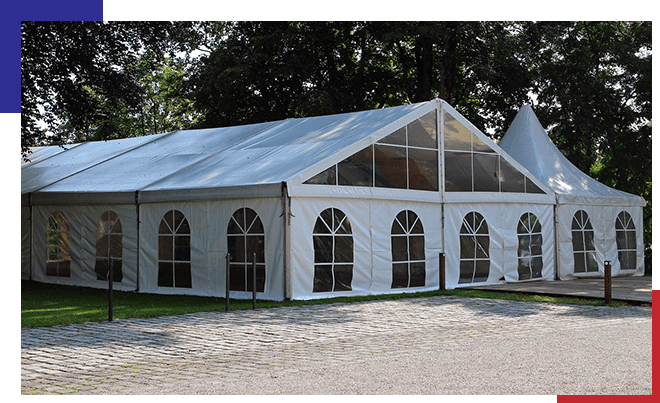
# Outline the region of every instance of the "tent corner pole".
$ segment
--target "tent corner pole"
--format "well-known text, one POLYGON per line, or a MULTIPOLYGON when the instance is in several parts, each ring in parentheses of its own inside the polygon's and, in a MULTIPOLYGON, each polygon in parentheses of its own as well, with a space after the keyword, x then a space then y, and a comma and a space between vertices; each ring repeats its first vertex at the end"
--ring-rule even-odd
POLYGON ((286 181, 282 181, 281 186, 282 203, 283 211, 282 215, 283 219, 283 284, 283 294, 284 300, 290 300, 291 297, 290 286, 291 277, 289 272, 290 268, 288 263, 289 259, 289 241, 288 243, 289 232, 288 228, 290 224, 290 203, 286 181))
POLYGON ((140 217, 139 194, 139 190, 136 190, 134 200, 135 204, 136 218, 136 223, 137 245, 136 272, 136 287, 135 292, 140 292, 140 256, 141 252, 140 241, 140 217))

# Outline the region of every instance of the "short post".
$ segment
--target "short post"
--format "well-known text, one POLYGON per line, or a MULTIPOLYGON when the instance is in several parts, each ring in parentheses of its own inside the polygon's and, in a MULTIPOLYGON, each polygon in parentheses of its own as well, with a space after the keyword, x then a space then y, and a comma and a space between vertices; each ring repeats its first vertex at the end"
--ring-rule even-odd
POLYGON ((225 258, 226 262, 226 311, 229 311, 229 307, 230 303, 229 304, 230 292, 230 266, 231 256, 228 251, 225 258))
POLYGON ((257 255, 256 253, 253 253, 252 266, 252 293, 253 309, 256 309, 257 305, 256 299, 257 277, 256 263, 257 255))
POLYGON ((113 321, 113 279, 114 275, 113 270, 113 264, 112 257, 108 257, 108 262, 109 267, 108 274, 108 289, 109 293, 108 294, 108 321, 113 321))
POLYGON ((445 268, 445 254, 440 252, 439 257, 439 290, 444 290, 446 289, 445 268))
POLYGON ((610 304, 612 299, 612 286, 611 265, 611 261, 608 260, 604 262, 604 294, 605 304, 610 304))

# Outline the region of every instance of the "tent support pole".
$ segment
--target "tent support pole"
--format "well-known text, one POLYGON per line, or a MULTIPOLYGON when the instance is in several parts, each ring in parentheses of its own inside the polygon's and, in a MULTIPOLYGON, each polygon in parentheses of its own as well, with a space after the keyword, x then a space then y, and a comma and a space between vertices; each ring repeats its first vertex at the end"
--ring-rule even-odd
POLYGON ((139 191, 135 190, 135 200, 136 222, 137 246, 136 271, 136 288, 135 292, 139 292, 140 288, 140 256, 141 252, 140 241, 140 220, 139 195, 139 191))
POLYGON ((289 261, 289 244, 288 239, 289 233, 288 229, 290 222, 289 216, 290 212, 289 211, 290 207, 287 186, 286 182, 282 181, 282 201, 283 211, 282 215, 283 219, 283 281, 284 300, 288 300, 291 298, 290 289, 290 277, 288 261, 289 261))
POLYGON ((553 206, 554 233, 555 243, 555 248, 554 252, 555 254, 555 267, 554 280, 559 280, 559 250, 558 227, 559 222, 558 217, 557 199, 555 197, 555 203, 553 206))

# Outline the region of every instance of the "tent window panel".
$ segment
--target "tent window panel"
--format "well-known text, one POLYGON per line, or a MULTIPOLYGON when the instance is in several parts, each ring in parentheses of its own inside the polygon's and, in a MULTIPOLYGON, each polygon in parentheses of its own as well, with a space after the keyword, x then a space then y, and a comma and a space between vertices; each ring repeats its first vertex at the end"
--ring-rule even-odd
POLYGON ((463 222, 459 233, 460 249, 460 270, 459 283, 485 282, 488 278, 490 264, 489 255, 489 239, 487 223, 481 214, 477 212, 470 212, 463 218, 463 222))
POLYGON ((526 176, 525 179, 525 192, 527 193, 540 194, 547 194, 542 190, 528 178, 526 176))
POLYGON ((481 154, 475 153, 473 156, 473 169, 474 191, 493 192, 499 192, 499 178, 498 174, 499 170, 498 157, 496 154, 481 154))
POLYGON ((227 240, 228 252, 232 258, 230 266, 230 290, 235 291, 252 291, 252 263, 256 253, 257 270, 258 272, 257 279, 257 290, 263 290, 265 281, 265 237, 263 224, 257 213, 253 210, 246 207, 242 207, 235 211, 228 223, 228 233, 227 240))
POLYGON ((337 165, 337 182, 339 185, 352 186, 360 186, 371 187, 373 183, 373 150, 371 145, 361 151, 345 159, 337 165))
POLYGON ((574 273, 593 272, 598 272, 598 265, 595 257, 594 232, 588 215, 584 210, 580 210, 575 213, 571 226, 572 243, 574 254, 574 273))
POLYGON ((477 134, 472 133, 472 151, 475 152, 495 153, 495 151, 476 135, 477 134))
POLYGON ((188 288, 192 288, 191 275, 191 268, 190 263, 182 262, 174 262, 175 284, 176 287, 188 288))
POLYGON ((314 271, 313 292, 329 292, 347 290, 351 289, 354 252, 353 238, 351 234, 351 226, 348 218, 340 209, 330 208, 323 211, 317 219, 313 236, 314 254, 314 271), (316 232, 317 228, 322 232, 316 232))
POLYGON ((158 284, 159 287, 174 287, 174 278, 173 274, 174 270, 174 262, 167 262, 159 261, 158 284))
POLYGON ((501 192, 508 192, 525 193, 525 176, 508 162, 504 158, 500 157, 500 170, 501 192))
POLYGON ((334 278, 334 287, 333 291, 349 291, 353 288, 351 287, 353 274, 353 269, 352 265, 335 265, 333 270, 334 278))
POLYGON ((408 263, 393 263, 392 270, 392 281, 391 288, 404 288, 408 287, 408 282, 409 276, 408 272, 409 268, 408 267, 408 263))
POLYGON ((408 146, 433 149, 437 149, 437 137, 436 114, 435 110, 428 113, 407 125, 408 137, 408 146))
POLYGON ((159 262, 158 285, 162 287, 175 287, 192 288, 191 271, 191 231, 188 221, 180 211, 176 210, 170 210, 164 215, 159 227, 158 244, 158 258, 159 262))
POLYGON ((409 287, 421 287, 425 286, 426 275, 425 270, 425 262, 410 262, 410 282, 409 287))
POLYGON ((247 286, 246 281, 246 267, 244 263, 236 264, 230 263, 230 291, 245 291, 247 286))
POLYGON ((401 147, 378 145, 374 145, 375 163, 375 187, 407 189, 407 148, 401 147))
POLYGON ((304 182, 304 184, 309 184, 330 185, 337 185, 337 177, 336 166, 333 165, 329 168, 323 171, 304 182))
POLYGON ((112 258, 113 282, 121 282, 123 278, 122 269, 122 254, 123 250, 121 221, 116 213, 112 211, 106 211, 101 216, 97 223, 96 242, 96 258, 95 271, 97 275, 97 280, 107 280, 109 272, 109 258, 112 258))
POLYGON ((437 191, 438 189, 438 153, 434 150, 426 150, 410 148, 408 151, 409 155, 408 165, 409 177, 409 185, 410 189, 420 190, 437 191))
POLYGON ((395 145, 406 146, 406 128, 404 127, 395 131, 389 135, 377 142, 380 144, 386 144, 395 145))
POLYGON ((68 221, 65 216, 61 211, 55 211, 50 216, 47 223, 47 228, 46 237, 47 241, 46 266, 46 276, 70 277, 70 267, 71 259, 69 250, 70 240, 70 229, 68 221))
POLYGON ((445 150, 464 151, 470 152, 472 150, 471 145, 472 132, 460 123, 449 113, 445 112, 444 117, 444 146, 445 150))
POLYGON ((636 267, 637 248, 636 243, 636 232, 633 220, 629 213, 625 211, 621 211, 617 217, 615 226, 616 230, 616 238, 619 262, 621 270, 634 270, 636 267))
POLYGON ((404 210, 397 214, 392 225, 391 241, 392 251, 392 288, 415 287, 425 285, 425 249, 422 223, 417 214, 409 210, 404 210))
POLYGON ((445 154, 445 191, 456 191, 467 192, 472 191, 472 155, 469 153, 447 151, 445 154))
POLYGON ((542 277, 543 260, 542 262, 542 242, 541 225, 537 217, 533 214, 528 212, 522 215, 519 220, 517 229, 518 237, 518 270, 519 280, 526 280, 542 277))

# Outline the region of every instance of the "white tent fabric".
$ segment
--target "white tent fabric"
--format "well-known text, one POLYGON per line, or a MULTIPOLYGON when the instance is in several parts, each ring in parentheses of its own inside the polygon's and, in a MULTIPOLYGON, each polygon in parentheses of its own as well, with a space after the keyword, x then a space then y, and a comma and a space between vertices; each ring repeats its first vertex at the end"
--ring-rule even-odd
POLYGON ((603 276, 605 260, 612 262, 612 275, 644 275, 644 253, 642 209, 646 204, 643 198, 611 188, 595 180, 582 172, 569 161, 555 146, 529 105, 523 105, 500 143, 500 147, 524 166, 554 192, 557 202, 558 277, 563 280, 578 277, 603 276), (575 267, 576 252, 574 247, 573 222, 575 215, 583 210, 588 216, 593 227, 594 239, 593 244, 598 270, 582 272, 575 267), (616 219, 624 211, 632 216, 636 232, 635 239, 637 259, 633 269, 622 269, 617 248, 616 219))
MULTIPOLYGON (((588 190, 603 186, 584 180, 589 186, 557 189, 559 180, 548 181, 536 167, 517 157, 518 148, 503 150, 443 100, 376 110, 213 129, 175 131, 151 136, 36 149, 31 162, 22 165, 22 276, 40 281, 105 288, 104 259, 111 255, 121 262, 122 279, 116 288, 150 293, 225 296, 227 270, 233 273, 230 285, 233 298, 251 298, 247 260, 254 250, 258 255, 257 298, 276 300, 422 291, 439 288, 439 264, 444 257, 447 288, 507 281, 553 280, 556 266, 567 268, 573 253, 564 245, 570 238, 574 201, 590 200, 588 190), (569 220, 555 227, 555 212, 569 220), (231 268, 226 267, 225 255, 232 255, 231 268)), ((600 214, 617 217, 618 209, 600 202, 582 208, 593 217, 599 259, 617 257, 613 240, 620 234, 594 218, 600 214)), ((630 210, 639 233, 641 226, 639 212, 630 210)), ((573 177, 564 175, 560 179, 569 184, 573 177)))

